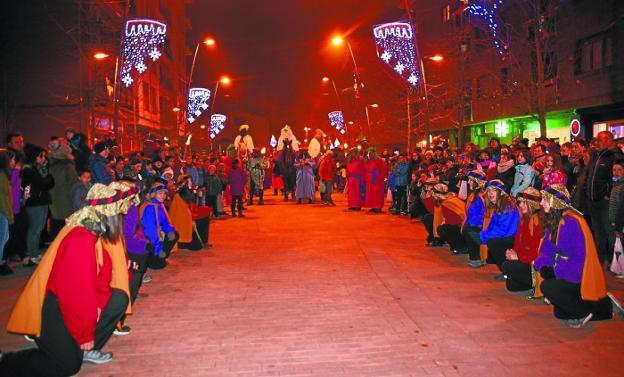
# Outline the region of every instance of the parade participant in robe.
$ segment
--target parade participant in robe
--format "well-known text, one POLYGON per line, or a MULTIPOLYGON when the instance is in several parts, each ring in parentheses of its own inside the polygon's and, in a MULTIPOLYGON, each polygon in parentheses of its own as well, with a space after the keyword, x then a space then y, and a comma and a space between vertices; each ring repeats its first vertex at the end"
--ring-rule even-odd
POLYGON ((380 213, 384 205, 385 191, 386 186, 385 181, 387 170, 385 161, 378 156, 375 147, 370 147, 367 151, 368 160, 365 164, 366 170, 366 200, 364 207, 370 208, 369 212, 374 213, 380 213))
POLYGON ((365 201, 366 185, 365 180, 366 168, 363 160, 359 155, 357 148, 352 148, 349 152, 347 159, 346 173, 347 175, 347 185, 348 209, 352 211, 360 211, 365 201))

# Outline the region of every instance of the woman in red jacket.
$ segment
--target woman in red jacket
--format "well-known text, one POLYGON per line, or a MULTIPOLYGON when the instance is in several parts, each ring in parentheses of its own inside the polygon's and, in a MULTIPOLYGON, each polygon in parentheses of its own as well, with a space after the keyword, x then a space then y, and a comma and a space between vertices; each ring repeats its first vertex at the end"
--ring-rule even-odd
POLYGON ((130 314, 127 261, 123 244, 122 216, 137 198, 137 191, 133 187, 114 183, 108 186, 96 184, 90 189, 85 200, 87 205, 69 217, 66 225, 52 243, 25 287, 13 310, 6 331, 33 336, 38 348, 4 354, 0 360, 0 374, 14 376, 67 376, 77 374, 83 363, 101 364, 112 360, 112 354, 101 352, 123 314, 130 314))
POLYGON ((529 295, 533 293, 533 288, 531 264, 537 258, 539 246, 543 235, 543 223, 540 208, 541 195, 539 191, 532 187, 527 187, 517 198, 521 218, 515 238, 513 249, 506 250, 506 260, 501 266, 503 274, 506 276, 506 286, 508 291, 513 292, 521 293, 529 295))

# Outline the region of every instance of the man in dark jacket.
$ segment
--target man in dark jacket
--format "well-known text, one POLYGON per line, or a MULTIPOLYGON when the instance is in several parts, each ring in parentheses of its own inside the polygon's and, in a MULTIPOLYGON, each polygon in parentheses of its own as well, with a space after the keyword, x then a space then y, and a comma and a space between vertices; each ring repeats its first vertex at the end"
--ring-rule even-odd
POLYGON ((66 138, 70 145, 72 154, 74 157, 77 170, 83 171, 88 169, 90 154, 91 156, 91 151, 87 143, 85 135, 81 133, 77 133, 73 128, 69 128, 65 130, 66 134, 66 138))
POLYGON ((107 185, 111 183, 114 179, 114 176, 111 170, 108 166, 108 158, 110 150, 106 142, 102 141, 95 144, 94 149, 95 153, 89 157, 89 169, 92 174, 92 183, 99 183, 107 185))
POLYGON ((608 236, 610 232, 609 215, 609 197, 612 185, 612 168, 614 160, 613 143, 614 138, 612 133, 608 131, 601 131, 596 138, 596 150, 591 155, 586 169, 586 174, 585 191, 588 203, 588 208, 591 220, 591 227, 594 237, 600 262, 604 264, 605 260, 611 259, 612 255, 608 251, 608 236))

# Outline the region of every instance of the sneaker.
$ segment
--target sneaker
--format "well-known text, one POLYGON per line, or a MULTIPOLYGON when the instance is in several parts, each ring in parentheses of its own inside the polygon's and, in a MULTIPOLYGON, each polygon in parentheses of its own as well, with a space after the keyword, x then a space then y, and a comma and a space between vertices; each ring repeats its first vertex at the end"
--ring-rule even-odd
POLYGON ((505 277, 507 276, 503 274, 499 274, 494 277, 495 282, 496 281, 505 281, 507 277, 505 277))
POLYGON ((33 267, 37 266, 37 263, 34 262, 32 258, 27 257, 27 258, 24 259, 22 265, 24 267, 33 267))
POLYGON ((31 261, 36 264, 38 265, 40 262, 42 257, 43 256, 39 255, 33 258, 31 258, 31 261))
POLYGON ((577 329, 582 327, 586 325, 591 319, 593 316, 592 312, 586 316, 586 317, 578 319, 571 319, 566 321, 566 323, 569 327, 577 329))
POLYGON ((4 264, 0 264, 0 275, 9 275, 13 273, 13 270, 9 267, 7 263, 2 263, 4 264))
POLYGON ((88 351, 84 351, 83 356, 83 363, 92 364, 103 364, 112 361, 112 353, 104 353, 100 351, 96 350, 90 350, 88 351))
POLYGON ((130 326, 122 325, 120 329, 118 325, 116 328, 115 328, 113 333, 116 335, 120 336, 124 336, 130 334, 131 330, 130 326))
POLYGON ((24 335, 24 337, 27 341, 31 342, 35 342, 35 338, 29 335, 24 335))
POLYGON ((613 312, 615 315, 619 315, 621 319, 624 319, 624 308, 621 303, 617 300, 613 294, 607 291, 607 295, 611 301, 612 302, 613 312))
POLYGON ((473 268, 479 268, 483 266, 484 266, 484 262, 480 260, 472 260, 468 263, 468 267, 469 266, 473 268))
POLYGON ((213 247, 213 244, 208 243, 204 243, 203 246, 203 248, 207 248, 208 249, 213 247))
POLYGON ((144 284, 149 283, 153 280, 151 276, 152 275, 148 275, 146 273, 143 277, 142 282, 144 284))

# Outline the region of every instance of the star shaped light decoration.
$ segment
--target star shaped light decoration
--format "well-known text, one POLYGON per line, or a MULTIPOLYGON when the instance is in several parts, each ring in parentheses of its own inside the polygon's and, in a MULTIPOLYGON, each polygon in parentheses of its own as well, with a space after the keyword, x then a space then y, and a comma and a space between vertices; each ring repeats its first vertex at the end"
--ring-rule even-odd
POLYGON ((126 22, 123 38, 120 71, 120 76, 124 85, 128 87, 134 82, 137 77, 146 71, 148 67, 145 63, 147 56, 156 62, 162 55, 162 51, 165 42, 167 29, 166 24, 157 21, 146 19, 134 19, 126 22))
POLYGON ((373 33, 376 43, 378 57, 397 74, 411 85, 415 87, 419 85, 421 81, 421 74, 419 66, 419 58, 416 53, 414 32, 411 23, 404 21, 399 21, 377 25, 373 26, 373 33))

